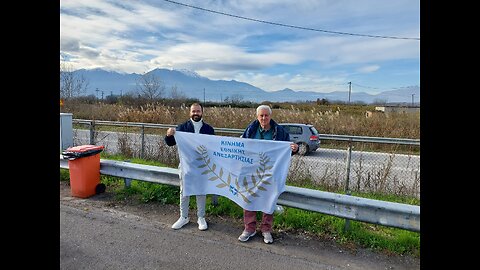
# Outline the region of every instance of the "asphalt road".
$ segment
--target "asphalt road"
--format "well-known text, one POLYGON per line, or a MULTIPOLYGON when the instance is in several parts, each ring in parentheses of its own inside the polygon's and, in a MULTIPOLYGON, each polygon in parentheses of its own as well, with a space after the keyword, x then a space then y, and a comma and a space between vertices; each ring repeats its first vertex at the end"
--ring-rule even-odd
MULTIPOLYGON (((113 195, 108 192, 85 199, 71 197, 68 182, 60 182, 60 269, 169 269, 173 270, 196 269, 273 269, 277 270, 308 269, 420 269, 420 262, 418 258, 414 258, 381 254, 357 247, 342 247, 329 240, 313 238, 300 232, 292 233, 274 230, 274 243, 270 245, 263 243, 261 236, 256 236, 244 243, 236 239, 242 230, 242 221, 223 217, 206 216, 210 228, 205 231, 199 231, 195 222, 191 222, 180 230, 174 230, 169 227, 178 217, 178 205, 144 204, 114 200, 113 195)), ((195 221, 195 211, 190 212, 191 221, 195 221)))

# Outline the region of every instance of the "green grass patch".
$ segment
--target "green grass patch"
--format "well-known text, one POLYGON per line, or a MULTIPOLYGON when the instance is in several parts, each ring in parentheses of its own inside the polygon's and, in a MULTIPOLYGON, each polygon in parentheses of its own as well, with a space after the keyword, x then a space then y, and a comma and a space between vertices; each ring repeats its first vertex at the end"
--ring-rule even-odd
POLYGON ((222 196, 218 196, 217 199, 217 205, 213 205, 212 201, 211 195, 207 195, 206 213, 207 213, 211 215, 220 216, 228 216, 236 218, 243 218, 243 208, 242 208, 235 203, 229 199, 222 196))
POLYGON ((124 199, 130 196, 134 196, 138 198, 142 203, 157 202, 164 204, 179 204, 179 187, 167 185, 163 185, 141 181, 133 180, 130 185, 130 187, 119 187, 116 191, 116 198, 120 200, 120 199, 124 199))
POLYGON ((284 207, 284 213, 274 215, 274 228, 293 232, 300 231, 321 237, 332 239, 341 244, 356 245, 372 249, 372 250, 398 254, 407 254, 415 256, 420 256, 420 234, 418 233, 405 230, 350 220, 348 230, 345 230, 345 219, 319 213, 316 213, 294 208, 284 207))
POLYGON ((70 174, 68 169, 60 169, 60 181, 69 181, 70 179, 70 174))
POLYGON ((371 248, 372 250, 383 251, 399 254, 409 254, 415 256, 420 256, 420 234, 418 233, 400 229, 392 228, 374 224, 371 224, 354 221, 350 221, 350 227, 351 229, 344 233, 342 232, 347 240, 352 241, 364 247, 371 248))

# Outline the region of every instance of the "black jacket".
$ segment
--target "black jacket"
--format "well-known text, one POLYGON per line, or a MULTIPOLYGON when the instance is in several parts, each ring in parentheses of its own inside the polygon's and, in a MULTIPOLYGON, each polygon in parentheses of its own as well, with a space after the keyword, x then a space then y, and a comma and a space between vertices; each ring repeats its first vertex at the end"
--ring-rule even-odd
MULTIPOLYGON (((185 122, 181 124, 180 124, 176 127, 176 131, 178 131, 189 132, 194 133, 194 128, 193 124, 190 119, 185 122)), ((214 130, 211 126, 204 122, 199 132, 202 134, 205 134, 214 135, 214 130)), ((174 136, 165 136, 164 140, 167 145, 170 146, 176 145, 176 142, 174 136)))
MULTIPOLYGON (((284 128, 276 123, 272 118, 270 121, 270 125, 272 129, 273 132, 272 137, 273 140, 282 141, 290 141, 290 137, 288 132, 286 132, 284 128)), ((242 138, 252 138, 254 137, 256 132, 260 125, 260 123, 258 120, 254 120, 254 121, 250 123, 248 127, 245 130, 242 136, 242 138)))
MULTIPOLYGON (((274 140, 281 141, 290 141, 290 137, 288 132, 281 126, 276 123, 272 118, 270 121, 270 125, 273 133, 272 135, 272 139, 274 140)), ((248 125, 248 126, 245 130, 242 136, 242 138, 252 138, 254 137, 256 132, 260 125, 260 122, 256 119, 248 125)), ((298 148, 296 152, 292 152, 292 155, 298 152, 298 148)))

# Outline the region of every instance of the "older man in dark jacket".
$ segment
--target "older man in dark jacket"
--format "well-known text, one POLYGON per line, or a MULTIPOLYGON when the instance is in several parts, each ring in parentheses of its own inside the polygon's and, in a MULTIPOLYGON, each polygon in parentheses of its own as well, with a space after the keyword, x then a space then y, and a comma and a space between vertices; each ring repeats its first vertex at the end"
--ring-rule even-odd
MULTIPOLYGON (((289 141, 290 137, 283 127, 277 124, 271 117, 272 111, 270 107, 266 105, 261 105, 256 109, 257 119, 250 123, 241 137, 246 138, 268 140, 289 141)), ((244 210, 244 230, 238 239, 243 242, 248 241, 250 237, 254 236, 256 233, 256 211, 244 210)), ((273 238, 271 234, 273 221, 273 214, 262 213, 262 222, 260 227, 265 243, 269 244, 273 242, 273 238)), ((294 143, 291 143, 292 154, 298 153, 298 145, 294 143)))

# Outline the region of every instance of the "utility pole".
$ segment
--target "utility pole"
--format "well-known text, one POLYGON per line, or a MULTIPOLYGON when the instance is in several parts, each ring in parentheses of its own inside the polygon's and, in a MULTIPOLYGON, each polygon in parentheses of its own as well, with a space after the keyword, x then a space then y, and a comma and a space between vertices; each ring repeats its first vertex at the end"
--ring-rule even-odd
POLYGON ((100 91, 102 92, 102 101, 104 97, 104 91, 100 91))
POLYGON ((412 108, 414 105, 414 95, 416 94, 412 94, 412 108))
POLYGON ((205 105, 205 88, 203 88, 203 92, 204 98, 203 104, 205 105))
POLYGON ((351 90, 351 82, 347 83, 349 84, 349 91, 348 100, 348 104, 350 104, 351 90))
POLYGON ((98 94, 99 90, 100 89, 96 88, 96 93, 97 91, 96 97, 98 101, 98 94))

